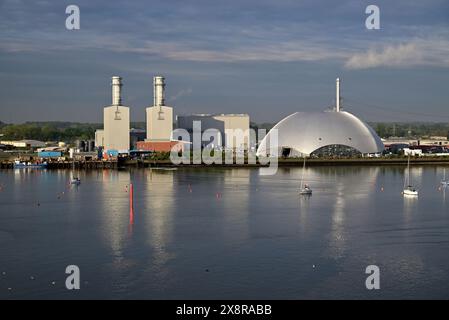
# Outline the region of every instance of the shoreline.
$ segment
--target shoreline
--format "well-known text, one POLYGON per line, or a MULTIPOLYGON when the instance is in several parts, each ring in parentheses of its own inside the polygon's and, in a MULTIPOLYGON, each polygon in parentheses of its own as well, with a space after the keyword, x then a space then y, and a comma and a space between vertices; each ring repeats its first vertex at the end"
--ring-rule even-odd
MULTIPOLYGON (((184 164, 176 165, 172 164, 170 160, 128 160, 124 161, 95 161, 75 162, 75 169, 95 170, 100 169, 116 169, 137 167, 142 168, 160 167, 165 168, 258 168, 267 167, 270 165, 263 165, 258 163, 254 164, 191 164, 184 164)), ((401 158, 364 158, 342 159, 307 159, 307 167, 320 166, 398 166, 407 164, 407 157, 401 158)), ((414 165, 445 165, 449 166, 449 157, 445 158, 413 158, 409 161, 414 165)), ((278 167, 303 167, 303 160, 302 159, 278 159, 278 167)), ((47 169, 51 170, 56 169, 73 169, 73 162, 69 161, 63 162, 49 162, 47 169)), ((13 162, 0 162, 0 169, 4 170, 13 169, 13 162)))

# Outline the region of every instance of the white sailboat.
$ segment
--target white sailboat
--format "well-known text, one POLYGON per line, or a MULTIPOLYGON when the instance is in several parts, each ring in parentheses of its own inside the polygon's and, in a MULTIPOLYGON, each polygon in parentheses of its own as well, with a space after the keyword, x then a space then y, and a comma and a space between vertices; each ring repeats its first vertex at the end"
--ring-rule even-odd
POLYGON ((408 161, 407 169, 407 173, 405 176, 403 195, 406 196, 411 196, 415 197, 418 196, 418 190, 411 184, 410 173, 410 156, 409 154, 408 161))
POLYGON ((310 195, 312 194, 312 190, 308 184, 304 184, 305 166, 306 162, 306 158, 304 157, 303 167, 302 171, 302 175, 300 189, 299 193, 302 195, 310 195))
POLYGON ((441 182, 441 185, 445 187, 449 186, 449 180, 446 180, 446 168, 444 168, 443 179, 441 182))

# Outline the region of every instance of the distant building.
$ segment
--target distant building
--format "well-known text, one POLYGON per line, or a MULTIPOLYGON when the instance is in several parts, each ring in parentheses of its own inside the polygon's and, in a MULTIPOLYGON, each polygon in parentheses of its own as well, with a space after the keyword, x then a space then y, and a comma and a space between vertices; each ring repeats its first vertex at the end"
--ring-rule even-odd
POLYGON ((95 145, 97 148, 100 147, 104 147, 104 131, 103 129, 99 129, 95 131, 95 145))
POLYGON ((288 116, 275 125, 260 143, 257 151, 257 155, 261 156, 278 154, 278 156, 289 157, 295 157, 329 155, 348 156, 356 153, 363 154, 380 154, 384 149, 384 145, 381 139, 370 126, 352 114, 341 110, 340 103, 340 80, 336 79, 336 105, 334 110, 319 112, 297 112, 288 116), (277 144, 271 142, 275 139, 276 135, 272 136, 274 131, 277 135, 277 144))
POLYGON ((202 147, 213 144, 213 147, 231 148, 235 149, 248 150, 250 139, 249 133, 250 125, 250 119, 248 114, 198 114, 194 115, 177 116, 177 127, 187 130, 191 135, 193 131, 194 122, 201 124, 201 135, 208 130, 210 138, 209 141, 202 141, 202 147), (242 135, 240 137, 236 136, 240 134, 242 135), (212 134, 214 130, 216 133, 212 134))
POLYGON ((137 149, 137 143, 141 141, 145 141, 146 135, 146 131, 141 129, 136 129, 132 128, 130 131, 130 143, 131 149, 137 149))
MULTIPOLYGON (((130 145, 130 149, 134 149, 137 148, 137 142, 142 141, 144 141, 146 137, 146 131, 141 129, 136 129, 132 128, 129 132, 130 145)), ((100 147, 104 148, 104 130, 96 130, 95 135, 95 147, 100 148, 100 147)))
MULTIPOLYGON (((112 105, 104 108, 104 119, 103 142, 104 151, 112 150, 117 151, 120 153, 125 153, 129 151, 130 147, 130 109, 127 107, 122 105, 121 93, 122 83, 122 78, 115 76, 112 79, 112 105)), ((101 133, 99 133, 100 137, 101 137, 101 133)))
POLYGON ((153 106, 146 109, 147 137, 146 141, 157 142, 157 141, 166 142, 172 140, 173 123, 173 108, 169 107, 165 105, 165 78, 161 76, 155 76, 153 79, 153 106))
POLYGON ((46 146, 45 142, 34 140, 22 140, 18 141, 0 141, 1 144, 6 145, 12 146, 16 148, 30 148, 32 149, 44 147, 46 146))
POLYGON ((184 151, 184 146, 186 145, 182 142, 178 141, 138 141, 136 150, 140 150, 156 152, 180 152, 184 151))
POLYGON ((145 141, 138 141, 136 144, 137 148, 136 149, 141 151, 170 152, 174 148, 182 148, 177 141, 173 141, 172 137, 173 127, 173 108, 165 105, 165 78, 161 76, 155 76, 153 79, 153 106, 146 108, 146 137, 145 141))

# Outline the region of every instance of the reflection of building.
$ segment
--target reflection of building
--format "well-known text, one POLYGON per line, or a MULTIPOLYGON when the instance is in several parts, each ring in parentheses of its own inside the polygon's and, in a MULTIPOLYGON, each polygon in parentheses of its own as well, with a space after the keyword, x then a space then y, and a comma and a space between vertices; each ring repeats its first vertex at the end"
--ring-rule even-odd
MULTIPOLYGON (((103 139, 105 151, 111 150, 115 150, 119 152, 127 152, 130 148, 130 112, 128 107, 122 106, 121 93, 122 82, 120 77, 114 76, 112 79, 112 105, 104 108, 104 122, 103 139)), ((99 138, 101 137, 101 133, 99 133, 99 138)))
POLYGON ((339 79, 337 79, 337 85, 336 106, 334 110, 325 112, 297 112, 285 118, 278 123, 273 128, 262 141, 259 146, 257 153, 260 155, 275 154, 286 156, 295 156, 310 155, 318 150, 319 152, 324 154, 331 153, 335 150, 341 151, 347 148, 350 152, 354 151, 364 154, 371 154, 383 152, 384 146, 381 140, 372 128, 352 114, 348 112, 340 110, 340 96, 339 79), (275 146, 274 139, 274 133, 277 129, 278 138, 278 142, 275 146))
POLYGON ((177 116, 177 127, 186 130, 191 134, 193 133, 194 122, 199 122, 201 126, 201 134, 208 130, 208 140, 203 142, 203 147, 212 143, 214 148, 215 147, 219 146, 227 148, 233 148, 247 150, 249 143, 249 136, 250 120, 248 114, 218 114, 216 115, 202 114, 197 115, 177 116))

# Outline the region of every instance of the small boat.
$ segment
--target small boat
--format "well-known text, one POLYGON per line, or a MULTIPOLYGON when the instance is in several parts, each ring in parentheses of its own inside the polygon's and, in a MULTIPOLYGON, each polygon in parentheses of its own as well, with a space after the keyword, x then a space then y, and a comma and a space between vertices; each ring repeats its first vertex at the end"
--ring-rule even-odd
POLYGON ((405 175, 404 186, 403 195, 406 196, 411 196, 415 197, 418 196, 418 190, 409 182, 411 181, 410 176, 410 156, 409 154, 408 160, 407 171, 407 175, 405 175))
POLYGON ((71 180, 71 184, 74 185, 79 185, 81 184, 81 180, 78 178, 72 178, 71 180))
POLYGON ((412 186, 407 186, 404 190, 403 192, 404 196, 418 196, 418 191, 412 186))
POLYGON ((304 157, 303 167, 302 174, 300 189, 299 194, 302 195, 312 195, 312 190, 308 184, 304 184, 304 176, 305 172, 306 158, 304 157))
POLYGON ((14 163, 14 169, 43 169, 47 168, 47 164, 46 162, 42 163, 21 162, 17 160, 14 163))
POLYGON ((312 194, 312 190, 306 183, 303 188, 300 189, 300 194, 303 195, 310 195, 312 194))

